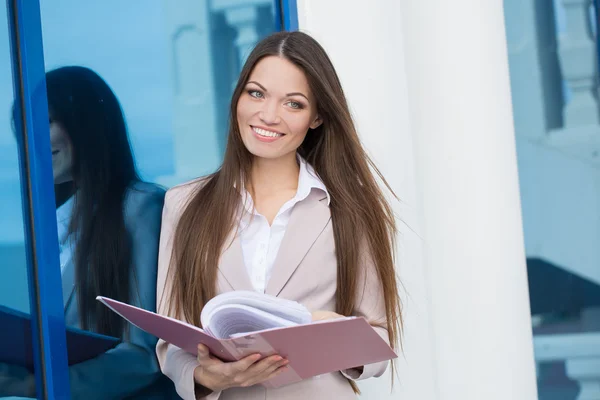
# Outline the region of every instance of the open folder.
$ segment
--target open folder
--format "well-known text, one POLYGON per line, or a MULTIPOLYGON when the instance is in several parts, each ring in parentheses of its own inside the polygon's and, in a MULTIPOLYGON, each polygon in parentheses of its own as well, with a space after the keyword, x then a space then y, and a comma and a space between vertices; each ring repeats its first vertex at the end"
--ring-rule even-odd
POLYGON ((225 361, 234 361, 258 352, 264 357, 277 354, 289 360, 288 369, 262 385, 273 388, 293 383, 315 376, 348 369, 373 363, 390 360, 398 356, 364 318, 350 317, 311 323, 309 312, 297 303, 272 297, 272 301, 265 295, 252 292, 232 292, 215 297, 202 310, 201 321, 205 330, 184 322, 104 297, 96 298, 137 327, 193 355, 197 355, 197 344, 207 345, 213 355, 225 361))
MULTIPOLYGON (((33 371, 33 360, 32 337, 31 319, 30 315, 6 307, 0 306, 0 363, 3 363, 25 367, 33 371)), ((116 346, 120 340, 116 338, 73 328, 66 327, 66 341, 69 366, 94 358, 116 346)))

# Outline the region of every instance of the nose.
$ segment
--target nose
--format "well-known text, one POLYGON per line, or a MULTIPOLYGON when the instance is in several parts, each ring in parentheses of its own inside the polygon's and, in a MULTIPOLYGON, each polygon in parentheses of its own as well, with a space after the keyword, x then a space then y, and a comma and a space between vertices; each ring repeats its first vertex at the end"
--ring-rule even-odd
POLYGON ((265 101, 261 110, 260 109, 259 118, 266 124, 271 125, 278 124, 280 121, 278 110, 278 104, 274 101, 265 101))

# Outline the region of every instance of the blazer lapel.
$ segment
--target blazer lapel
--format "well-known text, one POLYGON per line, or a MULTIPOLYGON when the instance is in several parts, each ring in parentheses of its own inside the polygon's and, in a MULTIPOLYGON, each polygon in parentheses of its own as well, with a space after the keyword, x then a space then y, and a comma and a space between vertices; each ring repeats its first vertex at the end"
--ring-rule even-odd
POLYGON ((321 193, 313 191, 305 200, 298 203, 294 206, 284 237, 274 263, 271 276, 266 289, 266 293, 272 295, 277 296, 281 291, 297 268, 304 257, 326 226, 331 217, 329 208, 321 193))
POLYGON ((220 259, 219 270, 225 279, 234 290, 245 290, 254 291, 254 289, 247 272, 243 257, 243 254, 240 240, 237 232, 232 232, 225 245, 229 245, 222 254, 220 259))

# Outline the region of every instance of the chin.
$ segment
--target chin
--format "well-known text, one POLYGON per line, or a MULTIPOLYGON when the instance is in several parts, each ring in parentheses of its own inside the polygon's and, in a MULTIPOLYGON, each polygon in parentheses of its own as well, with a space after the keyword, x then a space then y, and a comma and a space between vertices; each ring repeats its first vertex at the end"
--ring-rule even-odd
POLYGON ((54 174, 53 179, 54 177, 54 184, 60 184, 68 182, 72 180, 72 179, 69 172, 58 171, 58 173, 54 174))
POLYGON ((250 152, 254 157, 268 159, 276 159, 281 157, 282 155, 281 154, 267 151, 257 151, 249 150, 250 152))

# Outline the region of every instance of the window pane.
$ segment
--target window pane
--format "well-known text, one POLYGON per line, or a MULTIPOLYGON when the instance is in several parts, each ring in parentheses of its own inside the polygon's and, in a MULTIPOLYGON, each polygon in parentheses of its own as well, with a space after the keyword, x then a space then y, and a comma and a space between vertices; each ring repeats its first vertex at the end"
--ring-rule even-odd
POLYGON ((598 162, 600 122, 597 92, 598 74, 594 16, 590 27, 590 2, 528 2, 504 0, 521 192, 535 353, 537 365, 539 398, 545 400, 569 400, 579 398, 600 398, 600 171, 598 162))
POLYGON ((121 318, 94 300, 97 294, 110 297, 152 310, 155 306, 157 256, 160 224, 165 191, 168 187, 216 171, 223 155, 228 124, 229 100, 244 58, 254 44, 275 29, 275 13, 273 0, 184 1, 144 0, 90 2, 41 0, 41 10, 52 149, 66 324, 71 328, 109 335, 126 342, 71 367, 72 394, 101 393, 108 398, 167 396, 173 389, 171 382, 160 373, 155 356, 155 340, 134 327, 125 328, 121 318))

